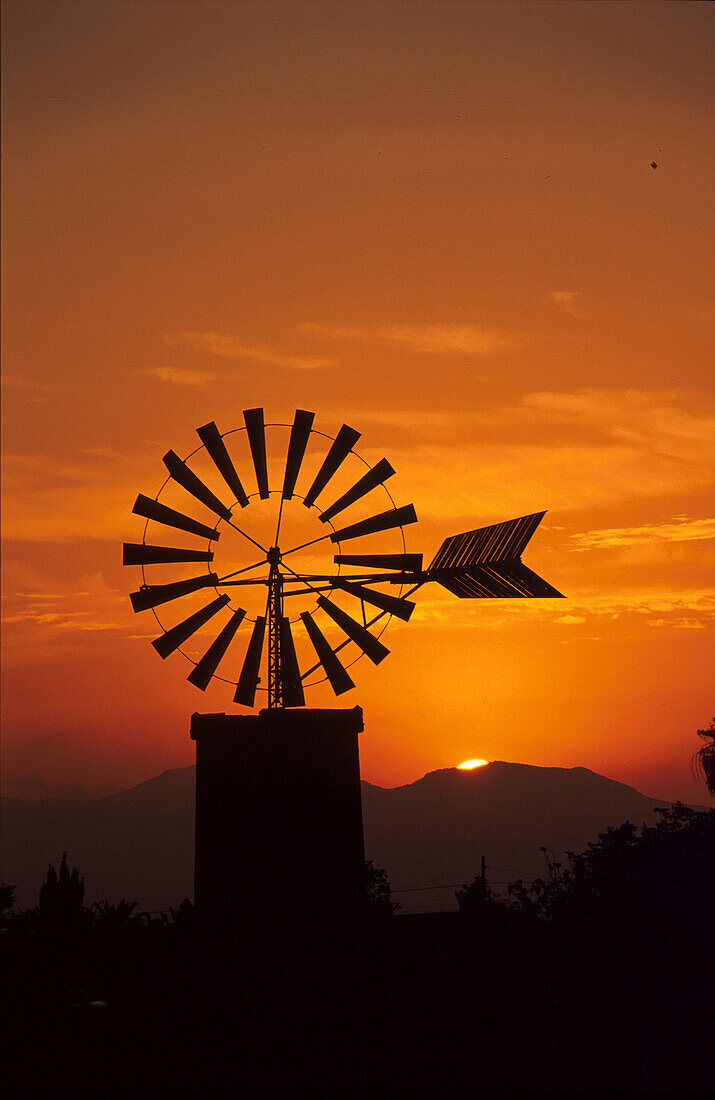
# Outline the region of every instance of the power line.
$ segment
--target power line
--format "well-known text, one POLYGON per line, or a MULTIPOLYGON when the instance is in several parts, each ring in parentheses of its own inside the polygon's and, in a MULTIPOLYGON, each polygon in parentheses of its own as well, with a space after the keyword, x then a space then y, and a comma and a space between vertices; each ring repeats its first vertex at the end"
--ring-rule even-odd
MULTIPOLYGON (((406 888, 394 889, 390 892, 394 893, 406 893, 455 888, 462 888, 466 885, 462 882, 446 884, 434 886, 421 886, 406 888)), ((489 880, 491 885, 511 885, 514 880, 489 880)), ((535 880, 522 880, 522 884, 528 885, 532 885, 535 880)))

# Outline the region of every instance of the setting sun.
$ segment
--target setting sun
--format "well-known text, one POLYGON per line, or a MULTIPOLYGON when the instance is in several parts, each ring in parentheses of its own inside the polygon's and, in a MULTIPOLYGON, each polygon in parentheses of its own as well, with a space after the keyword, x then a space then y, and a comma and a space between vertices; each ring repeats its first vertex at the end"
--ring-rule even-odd
POLYGON ((486 765, 489 761, 482 759, 471 759, 465 761, 458 766, 459 769, 464 770, 469 770, 486 765))

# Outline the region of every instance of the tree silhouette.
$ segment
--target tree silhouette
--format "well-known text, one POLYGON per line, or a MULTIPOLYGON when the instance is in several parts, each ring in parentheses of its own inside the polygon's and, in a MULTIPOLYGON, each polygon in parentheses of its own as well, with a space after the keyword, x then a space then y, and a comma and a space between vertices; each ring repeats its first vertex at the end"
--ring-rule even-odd
POLYGON ((469 885, 463 885, 461 889, 455 892, 455 896, 458 902, 460 911, 467 916, 483 916, 487 906, 496 901, 495 897, 484 875, 479 873, 469 885))
POLYGON ((366 860, 364 867, 364 874, 365 894, 369 911, 375 913, 391 914, 400 908, 399 903, 393 903, 391 896, 391 889, 387 873, 383 868, 375 867, 373 860, 366 860))
POLYGON ((80 877, 76 867, 70 873, 66 860, 68 852, 64 851, 58 874, 53 865, 49 864, 46 878, 41 887, 39 897, 39 913, 42 918, 53 924, 62 925, 77 923, 84 914, 84 879, 80 877))
POLYGON ((715 798, 715 718, 713 718, 708 729, 697 729, 697 734, 705 742, 695 754, 694 759, 694 768, 696 773, 705 783, 710 794, 715 798))
POLYGON ((15 886, 3 883, 0 886, 0 927, 4 927, 8 923, 9 912, 12 908, 15 898, 15 886))

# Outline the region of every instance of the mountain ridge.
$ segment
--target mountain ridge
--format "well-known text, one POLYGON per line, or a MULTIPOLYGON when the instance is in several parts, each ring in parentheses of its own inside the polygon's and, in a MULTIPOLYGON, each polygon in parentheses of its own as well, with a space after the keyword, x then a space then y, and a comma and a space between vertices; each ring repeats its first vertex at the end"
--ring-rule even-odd
MULTIPOLYGON (((560 855, 569 850, 580 851, 610 825, 653 823, 656 808, 673 803, 643 795, 635 789, 584 767, 551 768, 496 760, 476 769, 439 768, 410 783, 388 789, 362 780, 366 856, 385 869, 405 911, 455 908, 453 883, 470 880, 477 873, 482 855, 487 857, 488 877, 496 882, 532 878, 544 872, 542 845, 560 855)), ((16 885, 16 903, 22 908, 36 903, 39 887, 50 861, 56 864, 64 850, 86 879, 86 901, 125 897, 154 912, 192 895, 195 766, 169 769, 128 789, 93 799, 53 798, 35 801, 3 797, 4 840, 3 879, 16 885)))

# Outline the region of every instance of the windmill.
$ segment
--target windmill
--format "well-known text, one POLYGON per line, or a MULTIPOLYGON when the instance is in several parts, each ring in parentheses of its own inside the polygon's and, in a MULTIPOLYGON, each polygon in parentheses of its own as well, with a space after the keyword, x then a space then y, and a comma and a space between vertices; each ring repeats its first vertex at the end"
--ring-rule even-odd
POLYGON ((222 433, 213 421, 197 429, 200 445, 184 460, 171 449, 163 458, 168 476, 154 499, 140 493, 132 511, 145 520, 142 542, 124 544, 124 565, 141 566, 143 583, 130 595, 134 612, 152 611, 162 632, 151 644, 163 659, 179 651, 193 664, 187 680, 203 692, 214 677, 234 686, 233 702, 254 708, 257 691, 266 692, 268 709, 304 707, 306 688, 326 679, 337 697, 355 687, 347 668, 363 655, 377 665, 390 653, 380 636, 391 617, 407 622, 416 606, 411 597, 426 585, 434 582, 461 599, 558 598, 562 595, 523 564, 520 557, 545 513, 540 512, 447 537, 425 569, 422 554, 406 552, 405 529, 418 520, 413 504, 396 505, 385 484, 396 472, 385 457, 370 465, 354 451, 361 434, 344 423, 334 438, 313 428, 314 413, 297 409, 292 424, 265 424, 263 408, 245 410, 243 427, 222 433), (229 649, 236 650, 239 628, 251 626, 236 681, 218 675, 229 649), (270 488, 267 434, 275 430, 289 431, 284 461, 277 457, 275 488, 270 488), (218 568, 227 534, 233 537, 235 561, 218 568), (189 602, 195 609, 177 621, 173 609, 189 602), (177 569, 194 569, 199 562, 205 571, 177 579, 177 569), (220 625, 206 646, 207 628, 220 625), (178 499, 180 506, 172 507, 162 497, 178 499), (302 660, 295 646, 301 634, 302 660), (389 536, 394 546, 382 546, 389 536))
POLYGON ((222 433, 213 421, 197 429, 200 445, 183 460, 171 449, 162 459, 168 475, 155 497, 139 494, 132 511, 145 520, 142 541, 124 544, 124 564, 141 568, 141 584, 130 596, 135 613, 151 612, 160 631, 151 644, 164 660, 178 652, 191 663, 187 680, 203 692, 213 680, 228 686, 237 705, 254 709, 258 695, 268 703, 258 714, 193 714, 190 734, 196 743, 195 895, 220 972, 229 946, 243 940, 248 956, 263 942, 266 957, 275 958, 279 945, 294 942, 298 926, 325 937, 346 932, 360 911, 364 860, 358 742, 362 710, 306 709, 305 691, 326 680, 338 698, 353 688, 352 666, 364 656, 377 666, 389 653, 381 636, 392 617, 407 623, 416 606, 412 596, 434 582, 461 599, 560 597, 558 592, 521 563, 521 556, 544 512, 449 536, 425 569, 422 554, 407 551, 405 532, 418 519, 413 504, 396 504, 386 484, 396 471, 384 456, 371 464, 354 450, 361 434, 345 423, 333 438, 314 427, 314 413, 297 409, 291 424, 266 424, 262 408, 245 410, 241 427, 222 433), (281 883, 280 929, 274 932, 276 883, 281 883))

